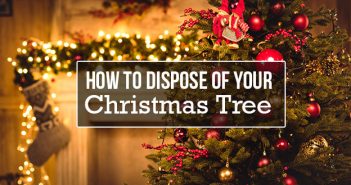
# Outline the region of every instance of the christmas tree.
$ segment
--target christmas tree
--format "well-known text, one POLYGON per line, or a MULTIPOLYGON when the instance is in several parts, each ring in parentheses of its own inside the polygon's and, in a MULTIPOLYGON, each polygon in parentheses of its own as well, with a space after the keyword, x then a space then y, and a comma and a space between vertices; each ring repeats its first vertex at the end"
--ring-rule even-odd
MULTIPOLYGON (((350 101, 351 91, 350 56, 343 50, 343 45, 348 38, 346 31, 337 26, 336 11, 322 8, 315 12, 308 8, 303 0, 208 0, 214 6, 214 10, 194 10, 190 8, 185 10, 184 16, 189 17, 180 27, 179 35, 186 32, 201 33, 203 37, 199 40, 197 53, 188 59, 193 60, 209 60, 220 61, 243 60, 265 60, 261 65, 256 65, 256 70, 269 70, 278 75, 283 71, 281 66, 266 64, 271 60, 285 60, 287 65, 287 100, 287 127, 283 129, 201 129, 191 128, 163 129, 158 137, 162 140, 161 146, 142 145, 146 148, 156 151, 146 157, 154 162, 158 167, 151 166, 143 172, 151 184, 209 184, 213 185, 228 184, 242 185, 251 184, 317 185, 333 184, 337 185, 350 184, 351 178, 351 141, 350 101), (316 26, 329 26, 331 31, 312 34, 311 30, 316 26), (174 144, 163 144, 166 137, 174 137, 174 144)), ((250 125, 249 122, 253 122, 257 125, 272 125, 261 115, 257 115, 257 119, 250 120, 218 114, 218 108, 215 104, 207 116, 191 115, 180 115, 169 117, 174 120, 209 122, 214 126, 231 125, 250 125)), ((282 101, 273 92, 266 95, 276 107, 281 108, 282 101)), ((189 97, 189 92, 183 91, 179 93, 169 93, 169 98, 189 97)), ((226 64, 219 67, 212 66, 213 70, 232 69, 239 67, 234 64, 226 64)), ((192 99, 207 99, 209 94, 191 94, 192 99)), ((241 97, 249 97, 248 93, 240 92, 241 97)))

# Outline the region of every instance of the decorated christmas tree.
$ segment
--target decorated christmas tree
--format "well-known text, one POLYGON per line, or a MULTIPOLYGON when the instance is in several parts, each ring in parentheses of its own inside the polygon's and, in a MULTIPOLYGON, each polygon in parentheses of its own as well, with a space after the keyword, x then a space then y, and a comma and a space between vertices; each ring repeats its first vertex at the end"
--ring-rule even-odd
MULTIPOLYGON (((268 70, 280 76, 284 68, 277 64, 269 64, 270 61, 286 60, 286 74, 287 90, 286 107, 287 126, 283 129, 247 129, 241 128, 219 129, 214 128, 208 129, 189 128, 165 129, 161 131, 159 137, 162 141, 161 146, 142 145, 146 148, 156 151, 146 157, 156 163, 143 172, 151 184, 231 184, 242 185, 251 184, 318 185, 333 184, 338 185, 351 184, 351 151, 349 146, 351 142, 350 100, 351 92, 350 56, 343 50, 343 45, 348 38, 347 32, 337 26, 337 17, 335 11, 322 8, 315 12, 305 6, 305 1, 298 0, 208 0, 215 9, 201 10, 186 9, 183 16, 188 17, 180 27, 179 34, 186 34, 192 32, 203 35, 198 44, 198 52, 188 58, 191 60, 208 60, 221 61, 244 60, 261 60, 265 62, 256 64, 256 70, 268 70), (316 26, 330 28, 327 33, 315 29, 316 34, 311 33, 316 26), (166 137, 174 137, 174 144, 164 144, 166 137)), ((257 119, 234 118, 229 115, 218 114, 218 106, 214 105, 209 114, 204 116, 194 115, 179 115, 170 117, 170 119, 191 122, 192 120, 208 122, 214 126, 228 126, 249 125, 252 121, 257 125, 272 125, 266 120, 267 115, 257 115, 257 119)), ((198 93, 189 97, 189 92, 184 91, 177 93, 169 93, 169 98, 187 97, 194 99, 205 99, 210 95, 198 93)), ((282 101, 275 93, 265 94, 277 110, 282 109, 282 101)), ((219 66, 211 66, 216 71, 232 69, 238 67, 234 64, 219 66)), ((240 97, 260 96, 256 95, 240 92, 240 97)), ((206 63, 201 65, 211 65, 206 63)))

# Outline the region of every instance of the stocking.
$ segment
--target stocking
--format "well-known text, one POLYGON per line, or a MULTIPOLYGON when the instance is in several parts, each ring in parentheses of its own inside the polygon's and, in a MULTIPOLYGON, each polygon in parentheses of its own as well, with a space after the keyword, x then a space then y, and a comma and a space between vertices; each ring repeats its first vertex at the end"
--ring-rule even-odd
POLYGON ((29 147, 27 153, 30 162, 37 166, 41 166, 54 154, 67 145, 70 139, 70 133, 68 129, 64 126, 52 112, 52 106, 48 99, 49 89, 47 81, 38 81, 23 89, 23 93, 28 101, 32 107, 34 114, 36 118, 36 122, 39 128, 39 131, 37 136, 33 142, 29 147))

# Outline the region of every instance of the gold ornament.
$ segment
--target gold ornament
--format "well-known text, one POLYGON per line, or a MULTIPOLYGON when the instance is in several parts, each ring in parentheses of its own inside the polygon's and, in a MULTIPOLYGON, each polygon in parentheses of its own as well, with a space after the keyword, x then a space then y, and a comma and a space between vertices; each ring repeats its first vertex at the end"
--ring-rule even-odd
MULTIPOLYGON (((303 144, 302 145, 300 150, 296 158, 297 161, 302 161, 317 157, 317 155, 321 153, 325 148, 329 147, 328 141, 322 136, 320 135, 318 135, 316 136, 307 142, 303 144)), ((325 156, 327 155, 322 155, 318 157, 321 158, 327 157, 325 156)))
POLYGON ((225 167, 224 167, 219 170, 218 177, 221 182, 229 182, 233 180, 234 180, 234 172, 229 166, 229 162, 227 162, 225 167))

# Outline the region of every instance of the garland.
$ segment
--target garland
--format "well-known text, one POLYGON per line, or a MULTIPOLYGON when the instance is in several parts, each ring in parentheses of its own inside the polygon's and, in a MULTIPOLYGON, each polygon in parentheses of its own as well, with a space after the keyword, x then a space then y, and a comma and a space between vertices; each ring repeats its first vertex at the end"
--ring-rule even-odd
MULTIPOLYGON (((48 79, 48 75, 52 73, 56 74, 60 72, 65 72, 70 77, 75 70, 76 62, 80 60, 109 61, 155 61, 155 63, 136 63, 140 66, 149 67, 155 67, 162 68, 163 63, 156 63, 160 60, 171 61, 179 61, 198 49, 196 35, 191 35, 183 36, 179 35, 171 36, 167 30, 163 34, 159 35, 157 39, 151 40, 150 36, 143 37, 139 34, 130 36, 129 34, 125 33, 106 34, 100 30, 98 38, 88 41, 83 41, 79 39, 74 42, 68 42, 58 41, 55 43, 30 40, 26 40, 22 42, 22 48, 18 48, 16 58, 7 58, 8 62, 11 62, 15 69, 15 83, 21 86, 25 86, 33 82, 32 71, 42 72, 43 78, 48 79)), ((115 64, 115 67, 132 67, 127 63, 120 62, 115 64)), ((97 63, 95 67, 100 64, 97 63)))
MULTIPOLYGON (((180 36, 182 35, 171 35, 166 31, 153 40, 148 36, 143 37, 139 34, 130 36, 129 34, 125 33, 106 34, 101 30, 96 39, 87 38, 79 34, 72 34, 73 42, 58 41, 54 43, 50 42, 45 42, 33 39, 25 40, 22 43, 22 47, 17 49, 17 54, 15 58, 7 58, 7 61, 11 63, 15 70, 15 84, 19 85, 20 92, 23 87, 33 84, 35 80, 32 74, 34 72, 39 72, 42 79, 47 80, 55 81, 54 75, 60 73, 65 73, 70 77, 75 71, 76 62, 80 60, 95 60, 102 61, 106 60, 123 61, 142 61, 144 60, 155 61, 155 63, 134 62, 138 65, 151 68, 155 67, 162 67, 163 62, 157 63, 158 60, 178 61, 197 50, 198 50, 196 35, 180 36)), ((19 173, 24 175, 17 180, 17 184, 33 184, 35 176, 34 172, 39 170, 39 183, 45 185, 50 185, 49 177, 46 173, 44 167, 39 168, 35 168, 29 159, 26 153, 29 146, 33 143, 38 127, 35 123, 32 107, 27 103, 23 103, 18 107, 22 113, 23 119, 21 124, 20 139, 17 150, 24 154, 25 161, 18 167, 19 173)), ((132 67, 130 63, 116 62, 116 67, 132 67)), ((51 99, 57 98, 57 94, 53 91, 50 95, 51 99)), ((54 106, 53 110, 56 115, 59 111, 59 106, 54 106)))

